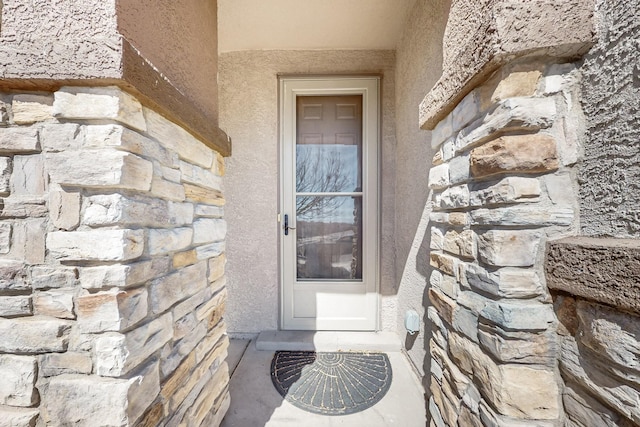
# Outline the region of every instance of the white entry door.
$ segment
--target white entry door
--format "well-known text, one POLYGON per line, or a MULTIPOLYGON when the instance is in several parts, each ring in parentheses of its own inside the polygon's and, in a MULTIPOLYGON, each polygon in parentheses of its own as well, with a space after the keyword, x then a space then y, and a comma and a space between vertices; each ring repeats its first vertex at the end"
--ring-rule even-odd
POLYGON ((284 329, 301 330, 376 330, 378 326, 378 131, 379 79, 374 77, 350 78, 284 78, 280 80, 281 98, 281 205, 280 216, 282 303, 282 325, 284 329))

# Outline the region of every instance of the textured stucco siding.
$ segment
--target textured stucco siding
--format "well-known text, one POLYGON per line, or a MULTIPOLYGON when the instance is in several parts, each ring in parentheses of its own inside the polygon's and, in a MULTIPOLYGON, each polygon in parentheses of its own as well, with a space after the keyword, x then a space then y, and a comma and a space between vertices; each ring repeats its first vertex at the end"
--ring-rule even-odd
POLYGON ((584 150, 584 161, 580 169, 580 191, 582 226, 583 234, 594 236, 632 237, 640 231, 640 210, 637 205, 640 192, 640 119, 640 61, 638 54, 640 47, 640 0, 600 0, 597 5, 598 29, 598 42, 585 58, 583 68, 583 80, 582 89, 584 110, 587 122, 587 135, 584 150))
POLYGON ((277 221, 278 203, 278 74, 347 74, 382 73, 381 191, 382 255, 380 264, 382 303, 382 328, 389 330, 395 329, 396 317, 393 283, 393 244, 394 198, 394 181, 393 177, 395 140, 394 119, 394 72, 395 54, 391 51, 246 51, 225 53, 220 56, 220 127, 230 135, 234 142, 233 156, 227 160, 227 179, 225 183, 227 198, 229 295, 227 320, 229 333, 242 334, 254 334, 264 330, 278 329, 279 323, 279 266, 278 249, 279 229, 277 221))
POLYGON ((433 156, 430 141, 430 132, 420 129, 417 108, 429 89, 442 74, 442 42, 450 0, 439 0, 428 3, 417 2, 412 10, 397 51, 396 88, 396 133, 395 204, 395 282, 398 298, 398 331, 405 349, 416 368, 424 375, 424 364, 430 360, 426 356, 428 345, 424 330, 413 336, 406 334, 404 326, 404 315, 407 310, 416 310, 423 318, 425 310, 423 297, 429 274, 428 248, 430 239, 427 226, 430 210, 426 205, 428 198, 428 177, 430 160, 433 156))
POLYGON ((37 0, 26 2, 19 0, 3 0, 2 5, 2 17, 0 39, 0 78, 7 79, 86 79, 99 77, 106 78, 118 78, 121 73, 122 44, 117 29, 115 0, 101 1, 65 1, 53 2, 45 0, 37 0))
POLYGON ((154 0, 118 0, 118 28, 121 34, 149 61, 159 70, 217 125, 217 18, 215 1, 176 0, 159 2, 154 0))

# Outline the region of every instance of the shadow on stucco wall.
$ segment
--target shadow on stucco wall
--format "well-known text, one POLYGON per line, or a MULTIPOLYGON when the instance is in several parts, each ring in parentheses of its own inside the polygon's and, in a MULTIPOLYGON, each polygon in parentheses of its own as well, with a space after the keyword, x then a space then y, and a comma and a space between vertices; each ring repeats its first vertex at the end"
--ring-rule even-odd
POLYGON ((430 235, 429 218, 431 211, 428 183, 428 176, 434 154, 431 148, 431 133, 420 129, 418 110, 420 103, 442 74, 443 60, 443 39, 451 5, 451 0, 433 0, 428 2, 417 1, 411 11, 396 53, 396 172, 395 195, 396 202, 395 251, 396 255, 395 276, 398 305, 398 333, 403 337, 404 350, 421 377, 425 390, 425 405, 428 405, 431 363, 429 352, 429 344, 432 334, 427 312, 430 305, 428 295, 429 279, 432 269, 429 261, 430 235), (419 334, 409 335, 404 328, 404 315, 409 310, 416 310, 422 318, 422 329, 419 334))

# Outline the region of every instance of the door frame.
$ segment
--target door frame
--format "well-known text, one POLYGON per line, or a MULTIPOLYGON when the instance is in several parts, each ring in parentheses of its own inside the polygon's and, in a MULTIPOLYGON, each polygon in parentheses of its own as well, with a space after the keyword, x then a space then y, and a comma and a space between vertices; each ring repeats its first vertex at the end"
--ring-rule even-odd
POLYGON ((381 158, 381 77, 377 75, 328 75, 322 76, 278 75, 279 145, 279 192, 278 215, 279 275, 280 306, 279 311, 280 329, 295 330, 347 330, 376 331, 380 329, 380 249, 381 229, 380 224, 381 158), (284 176, 291 176, 295 169, 295 150, 287 150, 286 140, 295 136, 295 107, 297 95, 363 95, 363 152, 366 151, 366 161, 363 153, 363 198, 364 213, 363 223, 375 228, 375 239, 363 242, 363 260, 372 259, 374 264, 363 269, 363 284, 366 288, 366 300, 371 306, 372 318, 366 326, 351 329, 318 327, 312 328, 309 323, 292 321, 293 311, 293 289, 290 294, 285 287, 286 261, 282 218, 284 214, 295 215, 286 205, 285 194, 291 190, 291 183, 285 182, 284 176), (285 128, 287 114, 289 114, 288 128, 285 128), (376 186, 374 190, 365 188, 372 185, 376 186))

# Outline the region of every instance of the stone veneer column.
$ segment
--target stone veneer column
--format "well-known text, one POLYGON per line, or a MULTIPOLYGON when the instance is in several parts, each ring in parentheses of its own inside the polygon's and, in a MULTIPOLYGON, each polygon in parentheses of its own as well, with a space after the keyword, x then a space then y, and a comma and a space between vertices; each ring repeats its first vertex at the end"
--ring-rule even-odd
POLYGON ((223 158, 176 124, 140 104, 137 99, 115 87, 92 88, 74 87, 51 93, 0 93, 0 310, 0 426, 64 425, 95 426, 165 425, 218 426, 229 404, 226 356, 228 342, 222 317, 226 299, 224 268, 226 223, 223 218, 223 158))
POLYGON ((558 342, 556 333, 557 321, 546 285, 543 266, 545 241, 576 233, 577 227, 577 206, 574 176, 579 153, 579 138, 582 133, 576 70, 572 64, 553 64, 552 60, 543 57, 518 60, 502 67, 467 95, 432 131, 432 147, 437 150, 429 178, 432 191, 431 240, 430 259, 433 269, 430 279, 428 316, 433 325, 431 343, 431 395, 429 406, 433 426, 559 426, 563 418, 561 381, 557 368, 558 342))

